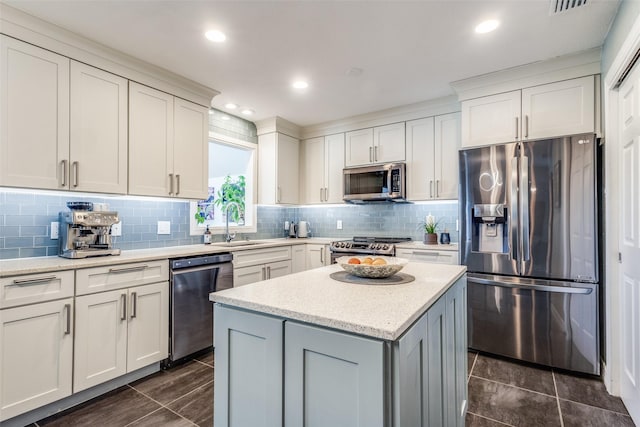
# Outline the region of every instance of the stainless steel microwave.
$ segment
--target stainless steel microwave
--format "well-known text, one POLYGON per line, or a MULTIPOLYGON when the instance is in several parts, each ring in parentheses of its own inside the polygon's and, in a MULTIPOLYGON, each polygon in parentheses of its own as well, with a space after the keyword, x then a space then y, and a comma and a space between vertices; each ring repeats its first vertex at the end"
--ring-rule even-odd
POLYGON ((372 201, 383 201, 406 202, 406 178, 405 171, 406 165, 403 163, 391 163, 364 167, 348 168, 343 170, 344 180, 344 201, 352 203, 362 203, 372 201))

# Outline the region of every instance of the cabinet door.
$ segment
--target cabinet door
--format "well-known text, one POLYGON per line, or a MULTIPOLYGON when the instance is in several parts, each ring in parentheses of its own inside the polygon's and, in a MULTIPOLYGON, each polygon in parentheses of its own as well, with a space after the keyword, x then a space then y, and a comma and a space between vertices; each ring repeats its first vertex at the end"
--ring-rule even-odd
POLYGON ((385 163, 405 160, 405 123, 403 122, 374 128, 374 138, 373 161, 376 163, 385 163))
POLYGON ((532 139, 568 135, 580 133, 595 133, 595 90, 594 75, 581 78, 569 80, 523 89, 522 94, 523 139, 532 139))
POLYGON ((71 61, 70 102, 70 189, 80 191, 88 191, 127 194, 127 160, 128 138, 127 122, 128 118, 128 88, 126 79, 75 61, 71 61))
POLYGON ((292 273, 302 272, 306 270, 306 245, 292 245, 292 273))
POLYGON ((254 249, 238 251, 233 253, 233 260, 234 268, 238 268, 253 265, 263 264, 281 261, 290 260, 291 258, 291 246, 279 246, 281 247, 276 247, 261 249, 254 249))
POLYGON ((348 167, 369 164, 373 162, 373 128, 358 130, 345 133, 345 166, 348 167))
POLYGON ((469 147, 517 141, 521 139, 521 125, 520 121, 521 111, 521 90, 468 100, 461 103, 462 115, 462 147, 469 147))
POLYGON ((327 265, 327 255, 325 245, 321 244, 306 244, 306 261, 307 269, 312 269, 321 267, 327 265))
POLYGON ((168 94, 130 81, 129 86, 129 194, 155 196, 166 196, 173 195, 173 173, 173 138, 174 132, 173 105, 174 97, 168 94))
POLYGON ((422 119, 406 122, 407 185, 407 195, 408 199, 414 201, 435 199, 435 187, 434 152, 435 152, 434 141, 434 118, 431 117, 422 119))
POLYGON ((466 277, 457 281, 446 294, 446 352, 448 364, 447 383, 448 421, 450 426, 464 427, 467 404, 467 331, 466 277))
POLYGON ((234 277, 233 286, 236 287, 264 280, 267 278, 266 273, 266 266, 262 264, 260 265, 249 266, 247 267, 235 268, 233 273, 234 277))
POLYGON ((454 251, 444 251, 420 249, 410 249, 398 248, 396 252, 396 256, 407 259, 413 262, 433 263, 446 264, 458 264, 458 252, 454 251))
POLYGON ((265 265, 266 271, 266 278, 271 279, 288 275, 292 273, 291 264, 291 260, 282 261, 265 265))
POLYGON ((284 204, 298 204, 299 184, 299 169, 298 165, 299 157, 299 143, 296 139, 284 134, 278 134, 277 155, 277 181, 278 199, 277 203, 284 204))
POLYGON ((301 185, 300 199, 307 204, 318 204, 324 202, 325 182, 325 162, 326 158, 325 151, 325 137, 319 137, 304 141, 301 145, 301 162, 302 166, 301 177, 302 187, 301 185))
POLYGON ((0 63, 3 67, 0 71, 0 185, 22 187, 49 189, 67 189, 69 184, 67 177, 69 148, 69 59, 53 53, 2 35, 0 35, 0 63))
POLYGON ((373 427, 385 425, 385 404, 383 342, 362 337, 314 327, 287 321, 285 325, 284 361, 284 394, 286 404, 284 410, 284 426, 328 426, 373 427))
POLYGON ((173 150, 174 196, 191 199, 206 199, 208 195, 209 160, 208 151, 208 120, 209 116, 207 108, 175 97, 174 102, 174 145, 173 150))
POLYGON ((76 322, 74 354, 74 392, 86 389, 122 375, 126 374, 127 350, 127 289, 87 295, 76 298, 76 322))
POLYGON ((458 199, 459 167, 458 152, 460 148, 460 112, 435 117, 435 153, 434 157, 435 175, 436 180, 435 185, 435 190, 436 198, 441 199, 458 199))
POLYGON ((73 322, 73 298, 30 305, 0 311, 0 381, 2 385, 0 396, 0 421, 8 419, 20 414, 71 395, 72 390, 73 322))
POLYGON ((427 400, 428 426, 443 426, 456 425, 448 423, 448 417, 449 405, 447 393, 448 375, 449 371, 448 358, 452 356, 447 350, 446 297, 441 297, 438 301, 429 308, 427 315, 427 379, 428 385, 427 400))
POLYGON ((343 170, 345 166, 345 133, 341 133, 325 137, 325 155, 324 159, 325 167, 325 202, 334 204, 343 202, 343 170))
POLYGON ((246 426, 259 427, 282 426, 283 390, 283 321, 277 318, 233 309, 216 304, 214 312, 215 361, 214 396, 214 424, 218 426, 239 427, 246 426))
POLYGON ((127 373, 165 359, 168 355, 168 314, 169 310, 168 281, 154 284, 130 288, 129 295, 127 343, 127 373))

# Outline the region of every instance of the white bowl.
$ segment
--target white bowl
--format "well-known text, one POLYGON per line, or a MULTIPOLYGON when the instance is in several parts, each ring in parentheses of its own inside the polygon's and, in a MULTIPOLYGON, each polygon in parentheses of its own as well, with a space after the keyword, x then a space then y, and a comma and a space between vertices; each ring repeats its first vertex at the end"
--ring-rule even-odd
POLYGON ((336 261, 342 268, 350 274, 360 277, 371 278, 387 278, 397 273, 408 263, 408 259, 383 256, 344 256, 337 258, 336 261), (374 260, 380 258, 386 261, 386 265, 378 265, 362 264, 362 261, 366 258, 370 258, 374 260), (349 264, 348 261, 354 258, 360 260, 361 264, 349 264))

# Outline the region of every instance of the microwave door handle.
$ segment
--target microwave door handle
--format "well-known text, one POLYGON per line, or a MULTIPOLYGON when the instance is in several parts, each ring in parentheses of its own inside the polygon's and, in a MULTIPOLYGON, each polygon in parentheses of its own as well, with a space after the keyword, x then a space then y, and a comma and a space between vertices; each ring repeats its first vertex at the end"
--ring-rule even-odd
POLYGON ((530 238, 529 234, 530 228, 529 197, 529 162, 527 156, 522 156, 521 161, 520 181, 519 190, 521 194, 520 219, 522 234, 522 247, 521 252, 523 261, 530 261, 530 238))
MULTIPOLYGON (((510 214, 509 220, 510 224, 509 229, 509 236, 510 258, 512 260, 518 260, 519 256, 518 221, 518 160, 516 156, 511 159, 511 176, 509 181, 510 183, 510 214)), ((519 264, 518 266, 518 273, 519 271, 519 264)))

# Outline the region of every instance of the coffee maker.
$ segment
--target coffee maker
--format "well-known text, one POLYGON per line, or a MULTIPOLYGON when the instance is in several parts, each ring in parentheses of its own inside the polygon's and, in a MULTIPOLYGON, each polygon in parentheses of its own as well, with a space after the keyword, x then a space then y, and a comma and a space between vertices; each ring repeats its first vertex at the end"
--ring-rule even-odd
POLYGON ((116 223, 120 222, 117 212, 82 210, 72 210, 59 213, 59 250, 58 255, 67 258, 83 258, 95 256, 114 255, 119 255, 122 251, 113 247, 111 237, 111 226, 116 223))

